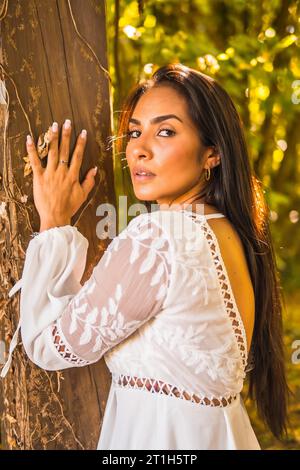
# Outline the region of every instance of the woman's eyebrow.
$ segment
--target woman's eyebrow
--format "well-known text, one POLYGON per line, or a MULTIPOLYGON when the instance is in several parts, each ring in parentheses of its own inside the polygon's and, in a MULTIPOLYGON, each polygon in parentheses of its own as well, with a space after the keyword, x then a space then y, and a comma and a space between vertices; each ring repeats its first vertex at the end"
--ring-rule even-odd
MULTIPOLYGON (((170 114, 166 115, 158 116, 150 120, 150 123, 153 124, 158 123, 167 119, 173 118, 178 120, 181 122, 183 122, 179 117, 174 114, 170 114)), ((130 117, 129 122, 140 125, 142 123, 138 120, 130 117)))

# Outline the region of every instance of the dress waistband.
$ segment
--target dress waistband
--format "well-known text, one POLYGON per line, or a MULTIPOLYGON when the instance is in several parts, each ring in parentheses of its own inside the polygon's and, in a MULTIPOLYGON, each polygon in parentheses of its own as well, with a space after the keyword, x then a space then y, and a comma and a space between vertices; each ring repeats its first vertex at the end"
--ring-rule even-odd
POLYGON ((229 405, 236 400, 239 394, 220 397, 216 397, 212 396, 208 397, 186 391, 178 387, 156 379, 120 374, 112 374, 112 382, 115 387, 129 389, 137 389, 146 390, 153 393, 163 394, 190 401, 197 404, 213 407, 224 407, 229 405))

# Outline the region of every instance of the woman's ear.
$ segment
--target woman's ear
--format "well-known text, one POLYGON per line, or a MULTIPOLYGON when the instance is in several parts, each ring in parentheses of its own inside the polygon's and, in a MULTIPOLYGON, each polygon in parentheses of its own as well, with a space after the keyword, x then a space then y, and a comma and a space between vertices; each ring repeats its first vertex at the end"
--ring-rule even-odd
POLYGON ((221 158, 218 151, 217 151, 216 147, 208 147, 205 152, 205 156, 206 160, 204 167, 206 169, 210 168, 211 169, 219 165, 221 161, 221 158))

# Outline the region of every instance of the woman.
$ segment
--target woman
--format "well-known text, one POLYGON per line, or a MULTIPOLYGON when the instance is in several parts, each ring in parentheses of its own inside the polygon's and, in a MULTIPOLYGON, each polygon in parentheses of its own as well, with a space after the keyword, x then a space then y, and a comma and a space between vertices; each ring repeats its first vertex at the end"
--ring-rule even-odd
POLYGON ((159 210, 139 214, 113 241, 83 287, 79 283, 85 268, 88 241, 70 223, 71 218, 86 199, 94 184, 93 168, 80 186, 78 179, 86 135, 79 137, 69 168, 66 164, 69 158, 70 122, 63 128, 61 145, 58 151, 58 129, 54 124, 46 170, 41 167, 34 144, 29 140, 27 148, 34 175, 34 200, 41 219, 40 233, 29 243, 21 282, 13 291, 22 285, 20 323, 24 347, 30 359, 39 366, 48 370, 56 370, 87 365, 97 361, 103 356, 112 374, 112 381, 97 449, 260 449, 240 395, 247 370, 250 375, 250 392, 262 417, 277 438, 285 431, 287 387, 284 370, 280 294, 266 208, 257 180, 252 176, 240 118, 229 96, 212 78, 178 63, 160 67, 151 78, 135 86, 125 103, 119 126, 118 138, 119 150, 125 152, 136 198, 149 204, 155 200, 159 210))

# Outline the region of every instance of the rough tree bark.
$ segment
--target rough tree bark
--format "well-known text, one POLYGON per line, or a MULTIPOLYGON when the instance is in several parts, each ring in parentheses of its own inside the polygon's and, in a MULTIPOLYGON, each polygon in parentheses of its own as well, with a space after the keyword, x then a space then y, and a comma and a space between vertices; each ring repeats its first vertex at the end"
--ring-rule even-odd
MULTIPOLYGON (((93 266, 97 263, 109 242, 96 237, 96 225, 100 220, 96 215, 96 207, 103 202, 115 203, 112 155, 106 144, 107 136, 111 134, 112 118, 110 81, 107 56, 105 0, 0 0, 1 38, 2 45, 0 71, 2 93, 0 101, 0 205, 0 340, 4 341, 7 350, 19 317, 19 293, 8 299, 8 291, 21 276, 25 252, 31 232, 39 230, 39 219, 33 203, 32 190, 32 173, 27 174, 25 140, 26 134, 31 133, 36 140, 56 120, 61 125, 66 117, 72 120, 72 150, 81 128, 87 128, 88 140, 81 172, 81 181, 90 167, 98 165, 97 183, 88 200, 73 218, 72 222, 90 242, 86 269, 82 283, 90 276, 93 266), (5 88, 9 99, 8 111, 5 98, 5 88)), ((14 353, 12 366, 5 379, 0 379, 0 401, 2 448, 17 449, 94 449, 98 439, 110 383, 110 375, 103 359, 90 367, 76 368, 61 372, 47 372, 33 365, 28 359, 20 343, 14 353)))

